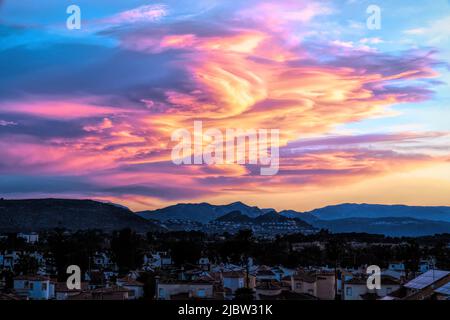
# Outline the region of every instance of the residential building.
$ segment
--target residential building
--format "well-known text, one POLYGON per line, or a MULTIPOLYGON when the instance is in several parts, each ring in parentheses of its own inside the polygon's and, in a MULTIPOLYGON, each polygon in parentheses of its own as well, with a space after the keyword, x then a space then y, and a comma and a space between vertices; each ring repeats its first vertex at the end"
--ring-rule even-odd
POLYGON ((0 254, 0 268, 10 270, 14 270, 14 266, 18 263, 20 256, 20 252, 16 251, 4 251, 4 252, 0 254))
POLYGON ((281 294, 283 290, 282 284, 280 282, 273 280, 266 280, 268 281, 263 281, 257 284, 256 288, 255 286, 256 298, 258 300, 262 300, 263 298, 268 299, 273 296, 277 296, 281 294))
POLYGON ((301 271, 289 277, 283 277, 283 282, 288 286, 290 286, 290 291, 297 293, 308 294, 313 296, 317 296, 317 280, 314 274, 301 271))
POLYGON ((388 270, 399 272, 405 272, 405 266, 403 262, 391 262, 390 264, 389 262, 388 270))
POLYGON ((214 296, 214 283, 211 281, 188 281, 190 282, 175 280, 162 280, 158 281, 156 291, 156 298, 160 300, 179 300, 176 298, 199 299, 212 299, 214 296))
POLYGON ((253 289, 256 285, 256 280, 255 276, 246 273, 242 271, 232 271, 228 272, 224 272, 220 275, 222 275, 223 288, 231 295, 235 295, 236 290, 246 287, 253 289))
POLYGON ((99 269, 115 269, 115 265, 111 260, 108 254, 104 252, 96 252, 93 258, 93 267, 99 269))
POLYGON ((81 292, 89 290, 88 289, 88 283, 86 282, 81 282, 81 288, 79 289, 68 289, 67 284, 66 282, 59 282, 55 283, 55 296, 56 300, 68 300, 73 296, 79 295, 81 292))
POLYGON ((128 295, 130 300, 139 299, 144 297, 144 284, 130 277, 124 277, 126 278, 117 279, 117 285, 124 288, 129 290, 129 295, 128 295))
POLYGON ((71 295, 66 300, 128 300, 130 291, 128 289, 117 286, 113 286, 111 287, 99 288, 94 290, 82 291, 77 294, 71 295))
POLYGON ((38 242, 39 240, 39 234, 34 232, 30 232, 32 233, 19 233, 17 234, 17 238, 21 238, 25 240, 28 243, 33 244, 38 242))
POLYGON ((14 278, 14 291, 20 296, 28 298, 26 299, 39 300, 47 300, 55 298, 55 287, 54 282, 51 281, 49 277, 35 275, 33 276, 19 276, 14 278))
POLYGON ((316 297, 320 299, 327 300, 333 300, 335 299, 336 289, 336 280, 335 273, 333 272, 320 272, 316 274, 316 297))
POLYGON ((343 298, 345 300, 377 300, 382 298, 399 289, 400 287, 400 283, 397 279, 387 276, 381 275, 381 289, 368 289, 367 284, 367 280, 366 276, 356 276, 349 280, 344 283, 343 298))
POLYGON ((264 266, 260 266, 256 271, 256 280, 259 281, 272 281, 270 280, 278 281, 277 276, 271 269, 270 267, 264 266))
POLYGON ((450 282, 450 271, 438 270, 429 270, 410 281, 403 286, 406 288, 406 300, 421 300, 430 298, 435 292, 435 290, 441 288, 446 285, 450 282))

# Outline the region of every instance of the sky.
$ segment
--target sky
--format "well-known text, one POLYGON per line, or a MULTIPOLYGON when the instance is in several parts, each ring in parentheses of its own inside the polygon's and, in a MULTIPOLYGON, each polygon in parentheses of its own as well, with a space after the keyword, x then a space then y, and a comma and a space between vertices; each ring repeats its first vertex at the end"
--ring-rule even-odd
POLYGON ((368 1, 363 0, 315 1, 298 0, 250 1, 205 0, 194 1, 44 0, 2 0, 0 6, 0 195, 5 198, 89 198, 120 203, 134 210, 153 209, 177 203, 207 202, 221 204, 239 201, 265 208, 307 210, 338 203, 374 203, 420 205, 450 205, 450 0, 368 1), (194 121, 202 121, 205 128, 279 129, 280 135, 280 166, 277 175, 261 176, 254 166, 246 164, 200 165, 175 165, 170 157, 174 145, 170 135, 179 128, 192 128, 194 121), (67 6, 77 4, 81 13, 81 29, 67 29, 67 6), (370 16, 366 10, 371 4, 381 8, 381 29, 368 28, 366 21, 370 16))

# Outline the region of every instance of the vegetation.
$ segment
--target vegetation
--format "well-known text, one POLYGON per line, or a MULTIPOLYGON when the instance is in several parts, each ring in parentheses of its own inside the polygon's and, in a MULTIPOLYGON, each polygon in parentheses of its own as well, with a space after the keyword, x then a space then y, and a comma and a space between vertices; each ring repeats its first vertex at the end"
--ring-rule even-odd
MULTIPOLYGON (((257 264, 282 265, 292 268, 302 266, 356 267, 375 264, 385 268, 390 261, 402 261, 409 272, 417 271, 420 260, 433 256, 436 260, 436 268, 450 270, 450 234, 437 235, 430 237, 408 238, 395 238, 377 235, 351 233, 347 234, 333 234, 323 230, 316 234, 310 235, 296 234, 277 237, 273 239, 263 239, 255 237, 250 230, 244 230, 234 235, 226 234, 209 235, 196 231, 186 232, 150 233, 142 235, 128 229, 106 234, 97 230, 80 231, 75 233, 69 233, 59 229, 41 235, 39 244, 28 244, 12 234, 0 240, 0 250, 26 250, 30 252, 39 251, 52 260, 60 281, 65 281, 67 265, 78 264, 82 270, 88 270, 91 266, 96 251, 108 251, 122 274, 135 269, 142 265, 144 253, 151 251, 169 251, 176 266, 196 263, 201 256, 207 256, 211 262, 228 262, 245 266, 251 257, 257 264)), ((38 267, 36 259, 22 257, 18 267, 21 273, 34 273, 38 267)), ((150 274, 144 281, 150 288, 154 283, 154 275, 150 274)))

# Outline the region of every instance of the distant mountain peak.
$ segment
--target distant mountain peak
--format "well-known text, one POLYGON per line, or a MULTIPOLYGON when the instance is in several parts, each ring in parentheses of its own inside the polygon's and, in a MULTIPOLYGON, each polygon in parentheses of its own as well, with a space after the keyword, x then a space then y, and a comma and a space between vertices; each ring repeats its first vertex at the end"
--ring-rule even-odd
POLYGON ((244 203, 240 201, 235 201, 237 202, 233 202, 228 205, 237 205, 249 207, 249 206, 244 203))
POLYGON ((147 219, 155 219, 163 221, 172 220, 188 220, 203 223, 207 223, 233 211, 239 211, 244 215, 251 217, 255 217, 260 215, 263 213, 258 207, 251 207, 242 202, 239 201, 224 205, 212 205, 208 203, 188 204, 180 204, 151 211, 145 211, 137 212, 138 215, 147 219))

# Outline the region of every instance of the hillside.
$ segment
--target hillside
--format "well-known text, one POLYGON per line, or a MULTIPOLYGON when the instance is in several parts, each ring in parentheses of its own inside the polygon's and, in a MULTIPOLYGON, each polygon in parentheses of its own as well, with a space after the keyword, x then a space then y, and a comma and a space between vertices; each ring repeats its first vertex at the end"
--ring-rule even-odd
POLYGON ((246 223, 249 223, 253 221, 253 219, 248 216, 243 214, 239 211, 233 211, 220 217, 216 219, 215 220, 215 221, 224 222, 246 223))
POLYGON ((89 200, 47 199, 31 199, 29 200, 0 200, 0 232, 16 232, 39 231, 48 230, 56 228, 64 228, 70 230, 100 229, 108 232, 125 228, 130 228, 139 232, 143 232, 161 230, 159 226, 153 222, 144 219, 136 215, 127 208, 109 203, 105 203, 89 200))
POLYGON ((173 219, 198 221, 205 224, 224 215, 234 211, 239 211, 243 214, 250 217, 257 217, 263 213, 259 208, 246 205, 241 202, 237 202, 226 205, 212 205, 207 203, 191 204, 179 204, 152 211, 142 211, 136 213, 140 216, 147 219, 155 219, 161 221, 165 221, 173 219))
POLYGON ((377 218, 373 219, 367 218, 352 218, 324 221, 326 220, 321 220, 314 225, 314 227, 327 229, 335 233, 360 232, 374 234, 383 234, 387 236, 410 236, 415 237, 435 234, 450 233, 450 223, 448 222, 415 219, 411 218, 403 218, 387 217, 385 218, 377 218))
POLYGON ((330 206, 306 212, 300 212, 292 210, 283 210, 278 213, 272 209, 261 209, 238 202, 227 205, 212 205, 207 203, 193 204, 180 204, 157 210, 141 212, 140 216, 165 222, 170 219, 177 219, 183 221, 193 221, 205 225, 213 221, 222 222, 247 223, 260 224, 264 222, 284 222, 290 219, 294 219, 305 224, 305 227, 310 226, 318 229, 323 228, 335 232, 362 232, 401 236, 412 236, 431 235, 439 233, 450 233, 450 207, 424 207, 397 205, 357 204, 345 204, 330 206))

